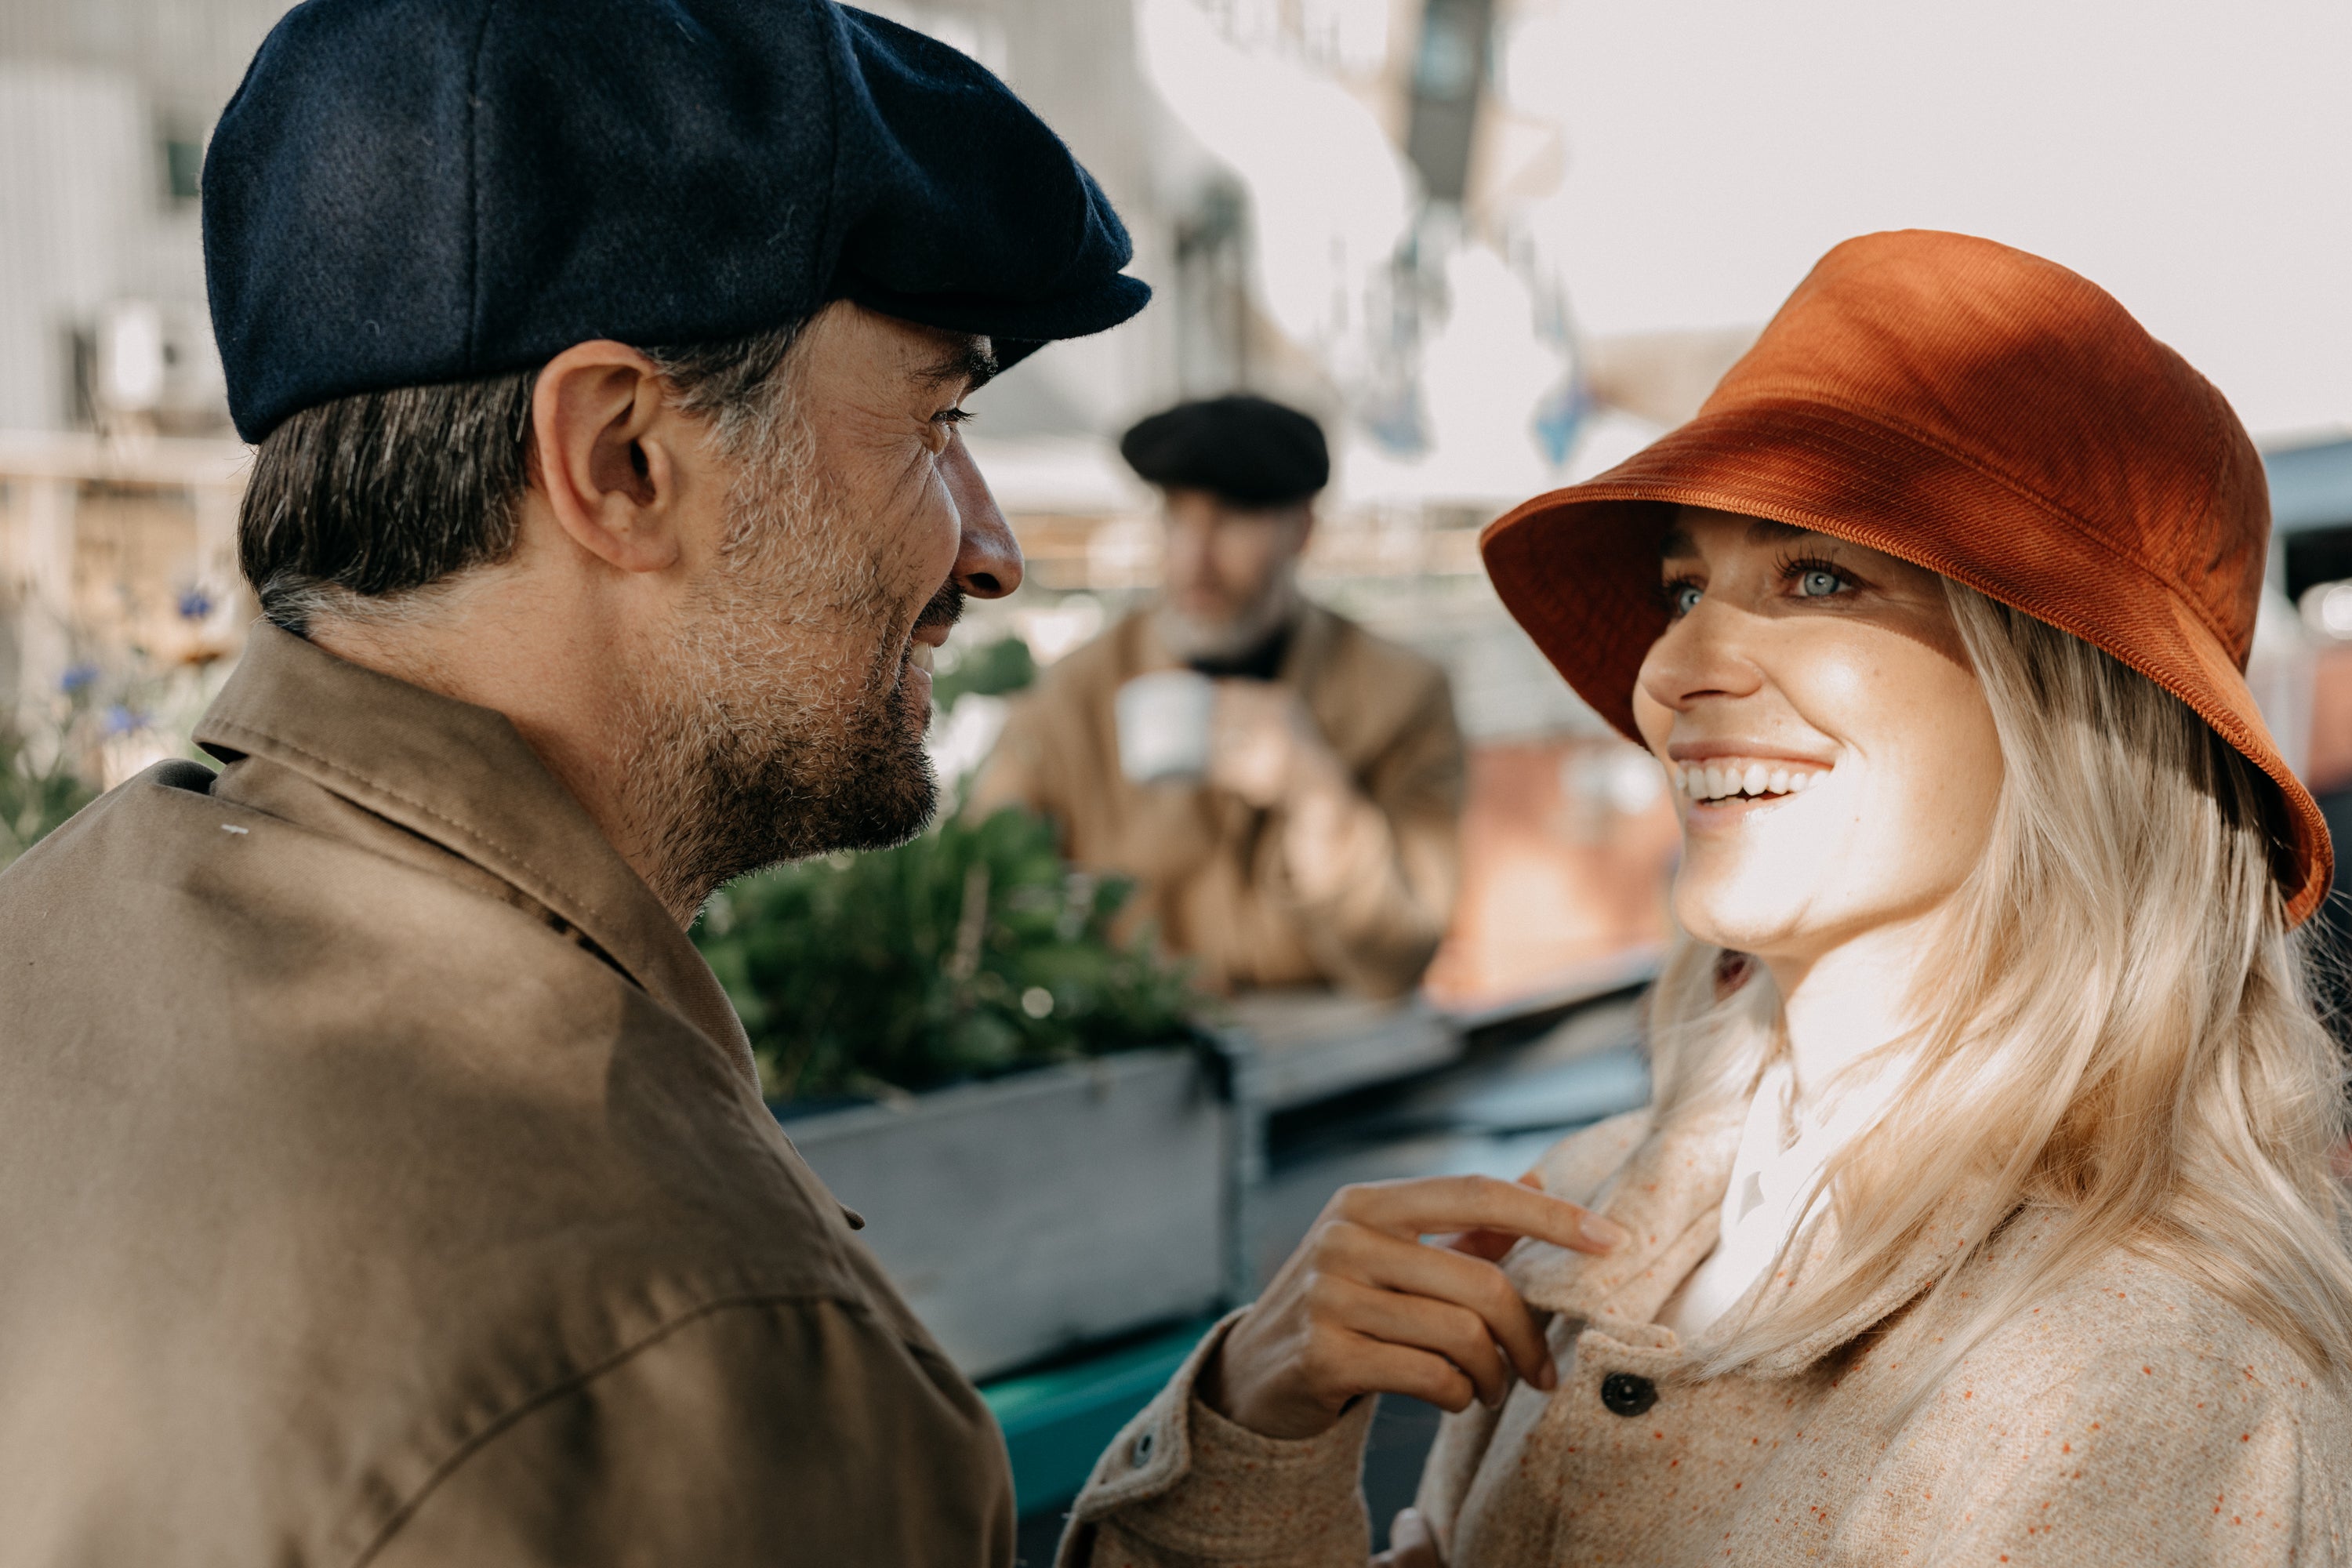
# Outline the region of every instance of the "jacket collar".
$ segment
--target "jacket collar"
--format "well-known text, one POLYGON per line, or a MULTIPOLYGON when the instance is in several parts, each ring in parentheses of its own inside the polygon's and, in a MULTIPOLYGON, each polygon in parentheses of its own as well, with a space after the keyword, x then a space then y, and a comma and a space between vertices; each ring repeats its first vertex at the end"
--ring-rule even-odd
POLYGON ((263 620, 253 626, 238 666, 194 731, 199 744, 225 763, 247 755, 275 763, 466 859, 520 891, 576 930, 641 988, 729 1050, 756 1084, 748 1038, 722 988, 683 931, 503 714, 439 695, 337 658, 263 620))
MULTIPOLYGON (((1745 1106, 1733 1106, 1685 1120, 1651 1132, 1590 1205, 1629 1229, 1634 1239, 1620 1252, 1596 1258, 1532 1240, 1522 1241, 1504 1261, 1505 1271, 1529 1305, 1582 1321, 1622 1329, 1638 1325, 1648 1332, 1670 1296, 1717 1240, 1721 1203, 1736 1158, 1745 1106)), ((1967 1243, 1967 1194, 1958 1194, 1938 1206, 1887 1280, 1867 1299, 1796 1345, 1748 1363, 1754 1374, 1792 1376, 1865 1333, 1925 1292, 1967 1243)), ((1834 1220, 1823 1219, 1801 1243, 1796 1264, 1759 1279, 1719 1321, 1727 1327, 1744 1321, 1750 1310, 1786 1295, 1820 1268, 1835 1241, 1834 1220)), ((1685 1349, 1703 1357, 1721 1342, 1717 1334, 1703 1331, 1685 1349)))
MULTIPOLYGON (((1314 689, 1338 640, 1339 618, 1314 600, 1301 596, 1276 679, 1280 683, 1308 690, 1314 689)), ((1114 630, 1122 638, 1123 678, 1153 670, 1183 667, 1160 634, 1158 616, 1148 607, 1133 612, 1114 630)))

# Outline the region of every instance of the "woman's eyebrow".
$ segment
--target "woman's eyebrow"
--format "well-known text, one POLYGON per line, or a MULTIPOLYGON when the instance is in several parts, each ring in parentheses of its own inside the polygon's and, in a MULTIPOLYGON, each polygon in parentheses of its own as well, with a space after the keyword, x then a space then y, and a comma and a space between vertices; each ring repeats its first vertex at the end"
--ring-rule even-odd
POLYGON ((1700 554, 1694 538, 1688 533, 1678 529, 1670 531, 1662 537, 1660 543, 1660 556, 1662 561, 1697 560, 1700 554))
POLYGON ((1748 542, 1759 545, 1781 542, 1807 534, 1812 531, 1769 520, 1759 519, 1751 521, 1747 531, 1748 542))

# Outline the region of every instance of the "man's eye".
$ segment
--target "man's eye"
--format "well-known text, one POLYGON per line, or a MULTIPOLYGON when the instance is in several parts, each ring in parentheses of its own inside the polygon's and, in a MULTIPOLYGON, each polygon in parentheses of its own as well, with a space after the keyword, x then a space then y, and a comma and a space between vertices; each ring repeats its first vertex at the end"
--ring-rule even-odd
POLYGON ((973 412, 961 407, 953 407, 940 412, 933 416, 934 422, 948 425, 961 425, 975 417, 973 412))

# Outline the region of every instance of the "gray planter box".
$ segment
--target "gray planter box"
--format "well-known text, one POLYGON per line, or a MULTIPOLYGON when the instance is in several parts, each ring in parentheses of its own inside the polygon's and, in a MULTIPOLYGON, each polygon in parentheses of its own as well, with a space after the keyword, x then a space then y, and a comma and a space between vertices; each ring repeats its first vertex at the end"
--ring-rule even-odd
POLYGON ((866 1219, 863 1237, 930 1331, 968 1375, 982 1379, 1059 1351, 1157 1322, 1213 1312, 1224 1301, 1237 1249, 1239 1122, 1223 1096, 1215 1065, 1190 1048, 1169 1048, 1123 1054, 924 1094, 896 1105, 866 1106, 782 1121, 790 1139, 840 1200, 866 1219))

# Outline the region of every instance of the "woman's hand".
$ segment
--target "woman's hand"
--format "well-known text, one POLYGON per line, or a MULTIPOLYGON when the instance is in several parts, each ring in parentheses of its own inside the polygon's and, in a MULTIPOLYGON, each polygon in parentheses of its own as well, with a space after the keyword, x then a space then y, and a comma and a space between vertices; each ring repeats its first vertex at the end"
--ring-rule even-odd
POLYGON ((1458 1413, 1475 1397, 1497 1405, 1509 1387, 1507 1363, 1538 1388, 1552 1388, 1557 1379, 1541 1331, 1493 1258, 1510 1239, 1527 1236, 1589 1253, 1606 1253, 1628 1238, 1615 1223, 1524 1185, 1476 1175, 1355 1184, 1339 1191, 1261 1298, 1233 1327, 1202 1380, 1201 1398, 1231 1420, 1265 1436, 1296 1440, 1326 1431, 1354 1400, 1370 1393, 1398 1392, 1458 1413), (1474 1238, 1470 1251, 1423 1245, 1422 1236, 1457 1234, 1474 1238))

